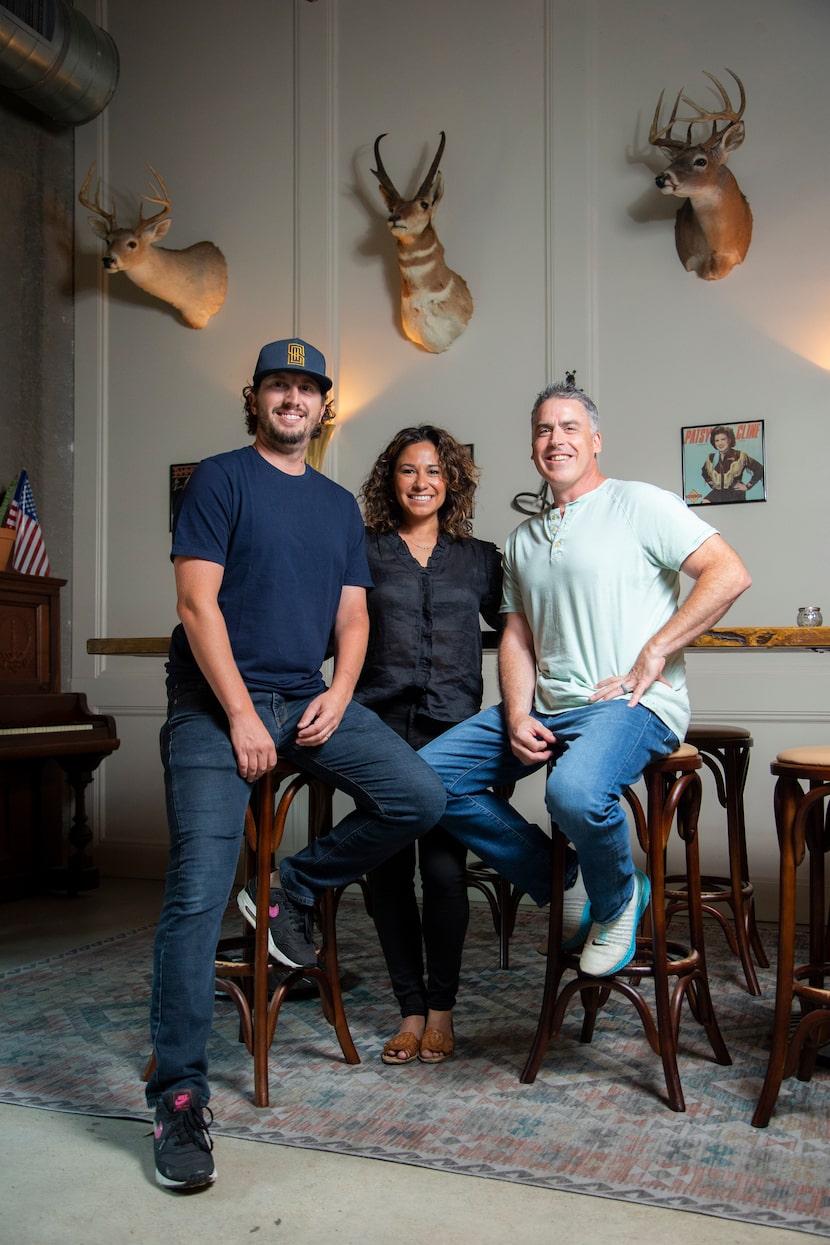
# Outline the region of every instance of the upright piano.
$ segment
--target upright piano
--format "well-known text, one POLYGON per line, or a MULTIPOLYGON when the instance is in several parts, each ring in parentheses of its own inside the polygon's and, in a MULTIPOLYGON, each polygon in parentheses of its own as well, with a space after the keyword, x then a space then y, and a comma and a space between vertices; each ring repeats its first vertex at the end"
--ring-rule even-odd
POLYGON ((92 838, 86 808, 86 790, 103 759, 119 747, 114 718, 90 712, 84 694, 60 692, 60 589, 67 581, 0 571, 0 898, 10 898, 47 889, 64 889, 72 893, 98 886, 98 876, 89 851, 92 838), (64 778, 72 792, 71 828, 64 837, 64 778))

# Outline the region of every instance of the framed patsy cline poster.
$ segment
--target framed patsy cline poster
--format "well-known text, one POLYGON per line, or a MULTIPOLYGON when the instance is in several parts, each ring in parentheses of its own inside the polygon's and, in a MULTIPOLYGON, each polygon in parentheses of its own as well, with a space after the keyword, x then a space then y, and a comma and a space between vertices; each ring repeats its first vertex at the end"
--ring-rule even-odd
POLYGON ((764 420, 739 423, 719 423, 681 428, 683 496, 688 506, 741 503, 766 500, 764 444, 764 420))

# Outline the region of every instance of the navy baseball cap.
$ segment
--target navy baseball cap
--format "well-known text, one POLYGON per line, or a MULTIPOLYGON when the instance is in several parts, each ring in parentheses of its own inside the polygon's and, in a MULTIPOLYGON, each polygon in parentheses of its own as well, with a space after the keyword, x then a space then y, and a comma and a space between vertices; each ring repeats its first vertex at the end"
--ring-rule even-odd
POLYGON ((313 346, 300 339, 296 338, 272 342, 263 346, 259 354, 253 378, 254 389, 264 376, 274 372, 295 370, 305 372, 318 382, 323 395, 331 389, 333 381, 326 375, 326 363, 323 354, 313 346))

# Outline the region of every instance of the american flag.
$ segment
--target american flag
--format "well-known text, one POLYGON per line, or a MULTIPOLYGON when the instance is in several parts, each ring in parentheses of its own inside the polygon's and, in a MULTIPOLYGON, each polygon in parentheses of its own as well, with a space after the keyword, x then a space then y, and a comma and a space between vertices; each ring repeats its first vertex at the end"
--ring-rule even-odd
POLYGON ((12 558, 12 566, 15 571, 36 576, 48 576, 51 571, 27 473, 24 469, 19 476, 14 496, 4 526, 16 530, 16 536, 12 558))

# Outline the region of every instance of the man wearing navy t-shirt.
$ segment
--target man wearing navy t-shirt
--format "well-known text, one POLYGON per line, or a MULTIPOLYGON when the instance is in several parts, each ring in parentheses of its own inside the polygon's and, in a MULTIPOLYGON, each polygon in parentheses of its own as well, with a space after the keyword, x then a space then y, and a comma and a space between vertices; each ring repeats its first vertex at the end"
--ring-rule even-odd
MULTIPOLYGON (((368 629, 366 589, 372 585, 364 552, 362 519, 353 496, 305 463, 309 442, 320 434, 330 382, 323 354, 300 338, 269 343, 260 351, 251 386, 242 391, 252 445, 204 460, 191 477, 175 518, 172 550, 180 625, 173 631, 168 666, 168 717, 161 733, 170 838, 167 886, 155 943, 151 1033, 157 1068, 147 1088, 147 1103, 156 1108, 155 1142, 156 1178, 164 1187, 186 1189, 212 1184, 216 1176, 204 1107, 209 1099, 206 1047, 214 1010, 214 951, 233 882, 251 784, 283 758, 351 795, 357 807, 326 835, 283 862, 271 894, 270 953, 290 968, 315 964, 310 915, 320 891, 345 885, 368 872, 437 823, 445 807, 444 785, 410 747, 351 696, 364 660, 368 629), (334 655, 334 675, 327 687, 320 671, 331 641, 334 655)), ((254 915, 249 895, 243 891, 239 903, 248 920, 254 915)))

